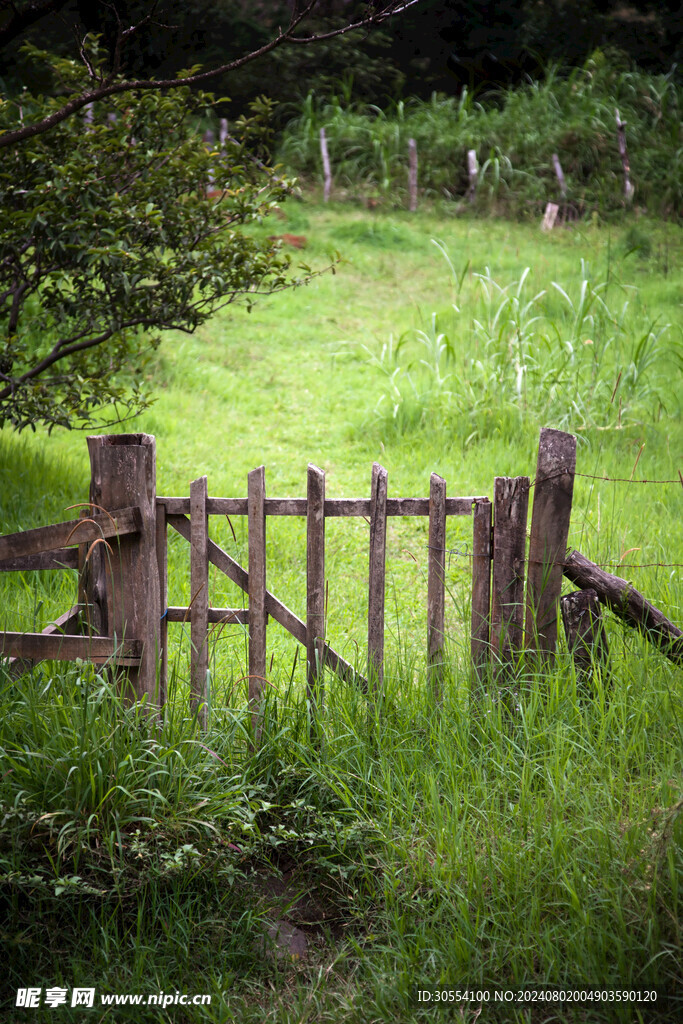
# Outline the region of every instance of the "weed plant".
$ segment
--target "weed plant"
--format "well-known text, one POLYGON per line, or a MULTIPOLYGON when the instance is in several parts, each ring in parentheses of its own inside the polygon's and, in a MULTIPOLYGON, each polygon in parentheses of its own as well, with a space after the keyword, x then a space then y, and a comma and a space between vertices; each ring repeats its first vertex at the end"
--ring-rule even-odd
POLYGON ((421 429, 454 433, 466 446, 495 431, 519 433, 531 423, 538 426, 553 422, 559 429, 602 430, 678 414, 680 395, 676 386, 683 361, 679 326, 645 318, 636 288, 611 280, 595 282, 583 259, 574 286, 553 281, 537 291, 538 279, 527 266, 517 280, 504 285, 493 278, 490 268, 475 273, 468 262, 458 275, 442 243, 433 240, 448 264, 456 300, 445 314, 433 313, 424 327, 391 335, 378 356, 368 349, 369 360, 387 378, 376 408, 383 435, 391 428, 401 434, 421 429))
POLYGON ((458 98, 434 94, 429 101, 409 99, 383 109, 352 102, 345 93, 320 101, 310 92, 283 135, 278 156, 288 168, 310 180, 321 175, 319 131, 325 129, 335 181, 340 188, 405 205, 408 177, 408 139, 415 138, 418 147, 420 188, 427 197, 448 197, 466 208, 468 187, 467 152, 476 150, 479 169, 475 209, 520 217, 538 216, 547 201, 561 202, 565 216, 575 217, 596 211, 606 215, 624 207, 623 174, 616 137, 615 107, 627 125, 628 149, 636 204, 654 213, 679 216, 683 205, 682 184, 681 92, 674 68, 670 74, 655 76, 629 67, 627 59, 617 53, 596 51, 584 66, 563 74, 559 68, 550 66, 543 79, 480 98, 464 89, 458 98), (558 155, 566 178, 567 196, 562 198, 552 163, 553 153, 558 155))

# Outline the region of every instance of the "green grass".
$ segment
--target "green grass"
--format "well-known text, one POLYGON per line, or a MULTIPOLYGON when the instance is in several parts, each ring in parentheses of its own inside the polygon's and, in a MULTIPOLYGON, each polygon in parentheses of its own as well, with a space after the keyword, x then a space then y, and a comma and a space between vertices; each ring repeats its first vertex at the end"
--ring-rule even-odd
POLYGON ((620 217, 624 204, 623 172, 616 137, 615 107, 625 123, 635 205, 666 216, 681 215, 681 179, 680 84, 673 68, 669 75, 653 75, 630 67, 626 56, 596 51, 582 67, 565 70, 550 66, 542 79, 478 98, 464 89, 458 97, 433 94, 429 101, 410 98, 385 108, 350 102, 348 96, 333 96, 326 101, 310 92, 284 131, 277 156, 290 169, 314 182, 322 177, 319 131, 325 129, 337 196, 365 196, 394 205, 407 205, 409 138, 417 142, 420 190, 426 197, 444 197, 459 210, 469 207, 468 151, 475 150, 479 164, 475 209, 526 218, 539 216, 548 200, 563 203, 563 216, 576 219, 590 214, 620 217), (552 164, 552 154, 558 154, 565 175, 566 195, 562 197, 552 164))
MULTIPOLYGON (((12 1006, 19 986, 95 986, 99 993, 211 993, 211 1008, 115 1009, 110 1019, 152 1021, 368 1021, 432 1019, 436 1011, 416 1005, 414 985, 498 990, 521 987, 656 989, 680 996, 681 783, 681 672, 615 619, 607 621, 614 679, 610 690, 597 675, 591 698, 577 681, 564 649, 548 675, 521 674, 516 711, 489 700, 470 718, 467 657, 471 519, 449 521, 448 609, 449 669, 442 712, 433 709, 425 675, 427 523, 413 519, 389 524, 386 696, 373 719, 361 694, 329 677, 322 749, 313 744, 294 643, 275 625, 269 626, 269 681, 263 746, 250 754, 244 634, 226 631, 212 650, 212 712, 208 734, 199 736, 187 711, 188 638, 172 626, 171 699, 163 727, 120 703, 113 681, 85 666, 41 666, 18 683, 0 679, 0 942, 7 952, 0 1018, 80 1020, 83 1009, 21 1010, 12 1006), (263 928, 280 916, 306 931, 309 950, 295 961, 262 955, 263 928)), ((373 459, 389 469, 389 495, 427 495, 432 470, 446 477, 449 494, 492 494, 494 475, 534 474, 539 425, 577 432, 579 473, 629 478, 639 454, 635 478, 676 480, 680 464, 680 228, 646 219, 610 228, 582 225, 543 236, 536 227, 453 218, 445 206, 412 217, 301 205, 262 229, 307 235, 307 261, 320 266, 337 249, 342 262, 308 287, 220 317, 194 338, 166 338, 152 371, 158 402, 126 428, 157 435, 159 494, 188 494, 190 479, 208 473, 210 495, 244 496, 247 471, 264 463, 268 495, 304 495, 309 460, 326 469, 328 496, 367 496, 373 459), (578 316, 553 282, 576 304, 584 281, 594 304, 578 316), (637 344, 668 325, 643 355, 637 344), (391 376, 402 397, 395 414, 391 376)), ((681 622, 680 485, 621 484, 577 477, 569 543, 600 563, 612 563, 674 621, 681 622)), ((87 497, 88 465, 82 434, 16 435, 0 433, 0 533, 73 517, 65 508, 87 497)), ((334 645, 363 669, 367 582, 367 523, 328 521, 329 634, 334 645)), ((76 600, 76 577, 65 572, 1 577, 0 628, 39 629, 76 600)), ((297 520, 268 521, 268 586, 301 616, 305 609, 305 525, 297 520)), ((651 1021, 648 1009, 592 1004, 590 1008, 483 1006, 480 1021, 651 1021)), ((190 601, 188 546, 179 538, 171 542, 169 604, 190 601)), ((211 520, 212 536, 242 560, 246 557, 246 525, 236 517, 231 524, 211 520)), ((242 600, 234 588, 211 574, 211 600, 218 607, 242 600)), ((460 1017, 474 1022, 476 1001, 460 1017)))

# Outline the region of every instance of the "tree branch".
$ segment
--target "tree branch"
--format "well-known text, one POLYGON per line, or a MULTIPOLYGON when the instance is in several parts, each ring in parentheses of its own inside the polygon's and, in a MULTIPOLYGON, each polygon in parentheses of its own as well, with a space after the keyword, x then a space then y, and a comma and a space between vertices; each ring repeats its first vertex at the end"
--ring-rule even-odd
POLYGON ((163 90, 184 86, 202 85, 216 77, 236 70, 264 56, 285 44, 298 44, 309 45, 354 31, 378 25, 420 3, 423 0, 386 0, 380 7, 361 19, 329 31, 304 37, 294 35, 296 30, 318 5, 321 0, 311 0, 293 17, 288 27, 264 45, 228 63, 207 71, 180 78, 152 80, 128 80, 113 82, 110 75, 101 86, 73 97, 60 108, 41 120, 0 135, 0 148, 6 148, 49 131, 57 125, 87 105, 126 91, 163 90))

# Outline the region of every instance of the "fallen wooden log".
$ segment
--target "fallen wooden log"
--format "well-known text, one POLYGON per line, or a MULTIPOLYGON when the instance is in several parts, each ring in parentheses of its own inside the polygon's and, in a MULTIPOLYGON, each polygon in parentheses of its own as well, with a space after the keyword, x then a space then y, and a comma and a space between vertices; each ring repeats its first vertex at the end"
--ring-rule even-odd
POLYGON ((564 575, 583 590, 592 589, 597 593, 599 600, 621 619, 642 633, 677 665, 683 664, 683 631, 664 616, 662 612, 647 601, 629 582, 602 570, 575 549, 567 558, 564 565, 564 575))

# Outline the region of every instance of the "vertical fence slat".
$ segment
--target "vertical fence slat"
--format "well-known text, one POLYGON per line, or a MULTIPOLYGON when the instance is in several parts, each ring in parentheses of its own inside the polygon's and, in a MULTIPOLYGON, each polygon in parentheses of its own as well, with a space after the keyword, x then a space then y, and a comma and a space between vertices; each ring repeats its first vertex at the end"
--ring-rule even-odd
POLYGON ((473 513, 472 587, 471 630, 471 656, 474 670, 479 681, 484 677, 490 660, 491 575, 492 548, 491 544, 492 504, 486 500, 474 502, 473 513))
POLYGON ((567 549, 576 462, 576 439, 573 435, 550 428, 542 428, 540 435, 531 526, 526 607, 525 641, 527 649, 538 651, 544 660, 553 657, 556 647, 558 606, 561 590, 563 570, 567 549))
POLYGON ((248 474, 248 521, 249 595, 249 702, 252 709, 252 724, 258 738, 258 711, 265 683, 266 667, 266 531, 265 508, 265 467, 261 466, 248 474))
POLYGON ((206 730, 207 722, 208 622, 208 550, 207 477, 203 476, 190 484, 191 550, 190 555, 191 597, 190 615, 191 637, 191 712, 197 715, 201 728, 206 730))
POLYGON ((369 575, 368 630, 368 682, 370 687, 380 691, 383 681, 384 637, 385 585, 386 544, 386 511, 388 484, 387 471, 377 463, 373 463, 372 472, 371 495, 369 575))
POLYGON ((320 710, 323 702, 324 657, 325 643, 325 523, 324 512, 325 490, 325 473, 315 466, 309 463, 307 478, 307 673, 309 701, 320 710))
POLYGON ((513 662, 517 653, 522 650, 524 611, 524 567, 529 484, 529 477, 506 478, 496 477, 494 482, 493 563, 491 626, 491 645, 494 655, 498 657, 502 665, 508 665, 513 662))
POLYGON ((428 671, 435 702, 440 703, 443 697, 445 611, 446 486, 446 481, 433 472, 430 479, 429 523, 428 586, 428 671))
MULTIPOLYGON (((89 636, 93 636, 91 609, 89 602, 89 589, 88 576, 90 567, 88 557, 89 544, 84 543, 78 545, 78 600, 80 629, 89 636)), ((83 519, 89 517, 91 510, 89 506, 80 509, 79 518, 83 519)))
POLYGON ((163 708, 167 699, 168 653, 168 623, 167 619, 168 595, 167 540, 167 531, 166 508, 163 503, 158 503, 156 511, 156 551, 159 576, 160 602, 159 649, 158 653, 159 675, 159 703, 163 708))

